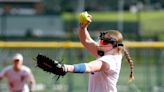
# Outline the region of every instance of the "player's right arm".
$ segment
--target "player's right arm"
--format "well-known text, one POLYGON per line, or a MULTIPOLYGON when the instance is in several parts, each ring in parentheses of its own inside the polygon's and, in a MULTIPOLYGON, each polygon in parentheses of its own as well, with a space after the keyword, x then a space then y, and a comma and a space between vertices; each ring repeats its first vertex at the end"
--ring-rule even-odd
POLYGON ((87 29, 87 28, 89 24, 89 22, 86 24, 80 24, 79 37, 81 42, 86 49, 93 55, 97 57, 97 48, 98 44, 92 39, 87 29))
POLYGON ((1 81, 3 77, 0 76, 0 81, 1 81))
POLYGON ((0 72, 0 80, 1 80, 6 76, 7 68, 6 68, 0 72))

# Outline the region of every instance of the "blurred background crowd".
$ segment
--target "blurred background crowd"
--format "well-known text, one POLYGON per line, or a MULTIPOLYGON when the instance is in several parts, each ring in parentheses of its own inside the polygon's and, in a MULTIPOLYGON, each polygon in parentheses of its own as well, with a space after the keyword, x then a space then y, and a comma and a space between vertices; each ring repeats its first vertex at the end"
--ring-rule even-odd
POLYGON ((153 11, 162 10, 164 7, 164 1, 162 0, 109 0, 105 1, 95 0, 88 0, 90 1, 84 0, 75 0, 77 1, 71 0, 50 0, 1 0, 0 9, 0 14, 2 15, 6 14, 11 15, 53 15, 65 12, 79 12, 81 7, 81 10, 85 8, 86 11, 90 11, 103 12, 117 11, 119 7, 118 4, 121 1, 123 1, 123 10, 128 11, 134 10, 134 8, 138 9, 138 5, 141 10, 155 10, 153 11))
MULTIPOLYGON (((124 32, 124 33, 128 32, 128 34, 132 32, 131 37, 136 38, 135 40, 140 40, 146 36, 142 37, 140 37, 144 34, 148 32, 152 35, 152 33, 156 40, 158 38, 153 34, 160 34, 162 28, 155 27, 154 29, 148 27, 157 23, 156 22, 156 21, 161 23, 161 21, 158 17, 155 21, 154 24, 150 23, 154 20, 151 17, 152 21, 143 21, 143 20, 151 15, 151 13, 145 14, 143 13, 146 12, 157 12, 157 14, 163 11, 164 5, 164 1, 162 0, 109 0, 105 1, 95 0, 0 0, 0 36, 1 38, 6 40, 7 38, 9 39, 15 36, 17 36, 12 39, 17 39, 18 35, 19 36, 31 36, 54 37, 70 35, 73 37, 72 34, 76 29, 78 26, 78 21, 77 17, 79 13, 83 11, 87 11, 91 14, 97 12, 101 13, 102 14, 99 20, 98 21, 95 17, 94 21, 93 26, 90 27, 91 30, 98 30, 115 29, 119 29, 119 30, 124 32), (110 15, 114 14, 115 18, 112 19, 110 15), (126 16, 130 16, 129 15, 131 16, 128 20, 126 20, 126 16), (105 16, 106 15, 103 14, 107 13, 110 14, 105 16), (131 17, 134 19, 130 20, 131 17), (104 20, 102 20, 103 18, 104 17, 104 20), (128 15, 126 15, 127 12, 128 15), (148 22, 149 24, 146 23, 148 22)), ((92 14, 93 16, 98 16, 96 15, 92 14)))

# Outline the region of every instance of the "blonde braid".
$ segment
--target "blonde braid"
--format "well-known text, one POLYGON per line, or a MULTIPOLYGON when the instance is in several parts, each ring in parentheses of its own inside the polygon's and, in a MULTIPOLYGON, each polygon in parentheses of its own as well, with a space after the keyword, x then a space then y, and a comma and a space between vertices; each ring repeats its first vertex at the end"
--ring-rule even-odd
POLYGON ((128 50, 124 47, 123 49, 124 55, 126 58, 130 66, 130 72, 129 81, 135 80, 134 79, 133 70, 134 66, 133 61, 130 56, 128 50))
MULTIPOLYGON (((130 56, 129 53, 126 48, 122 46, 118 46, 117 49, 118 47, 118 52, 119 54, 123 52, 123 53, 127 60, 130 66, 130 76, 129 81, 132 81, 134 78, 133 74, 133 70, 134 64, 133 66, 133 61, 130 56)), ((108 36, 111 37, 115 38, 117 41, 117 42, 121 42, 122 44, 123 38, 123 37, 121 33, 119 31, 115 30, 111 30, 107 32, 108 36)))

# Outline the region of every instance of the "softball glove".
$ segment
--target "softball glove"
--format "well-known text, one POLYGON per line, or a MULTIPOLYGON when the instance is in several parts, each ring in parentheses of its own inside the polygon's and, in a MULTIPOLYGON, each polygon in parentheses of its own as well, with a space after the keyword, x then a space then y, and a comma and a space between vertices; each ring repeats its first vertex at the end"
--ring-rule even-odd
POLYGON ((59 76, 64 76, 66 73, 67 72, 65 67, 63 63, 62 65, 62 62, 59 62, 55 60, 53 60, 44 55, 40 54, 38 54, 36 58, 37 64, 35 65, 44 71, 51 73, 58 76, 57 80, 61 77, 59 76))

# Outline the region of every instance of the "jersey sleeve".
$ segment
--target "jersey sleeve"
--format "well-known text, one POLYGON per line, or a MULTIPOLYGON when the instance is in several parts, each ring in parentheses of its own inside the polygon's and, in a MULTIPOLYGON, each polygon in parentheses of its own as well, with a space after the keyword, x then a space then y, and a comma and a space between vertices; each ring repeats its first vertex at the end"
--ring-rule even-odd
POLYGON ((6 77, 7 76, 7 72, 11 66, 4 68, 0 73, 0 78, 6 77))
POLYGON ((3 69, 0 73, 0 78, 3 78, 5 73, 5 71, 3 69))
POLYGON ((31 71, 31 69, 25 66, 24 65, 24 69, 26 72, 26 79, 27 81, 31 81, 34 80, 34 77, 31 71))
POLYGON ((34 81, 35 80, 32 72, 30 68, 28 71, 28 80, 30 81, 34 81))
POLYGON ((110 69, 109 67, 110 70, 115 70, 115 66, 116 67, 114 58, 110 55, 105 55, 107 56, 100 57, 98 60, 102 61, 109 65, 110 69))

